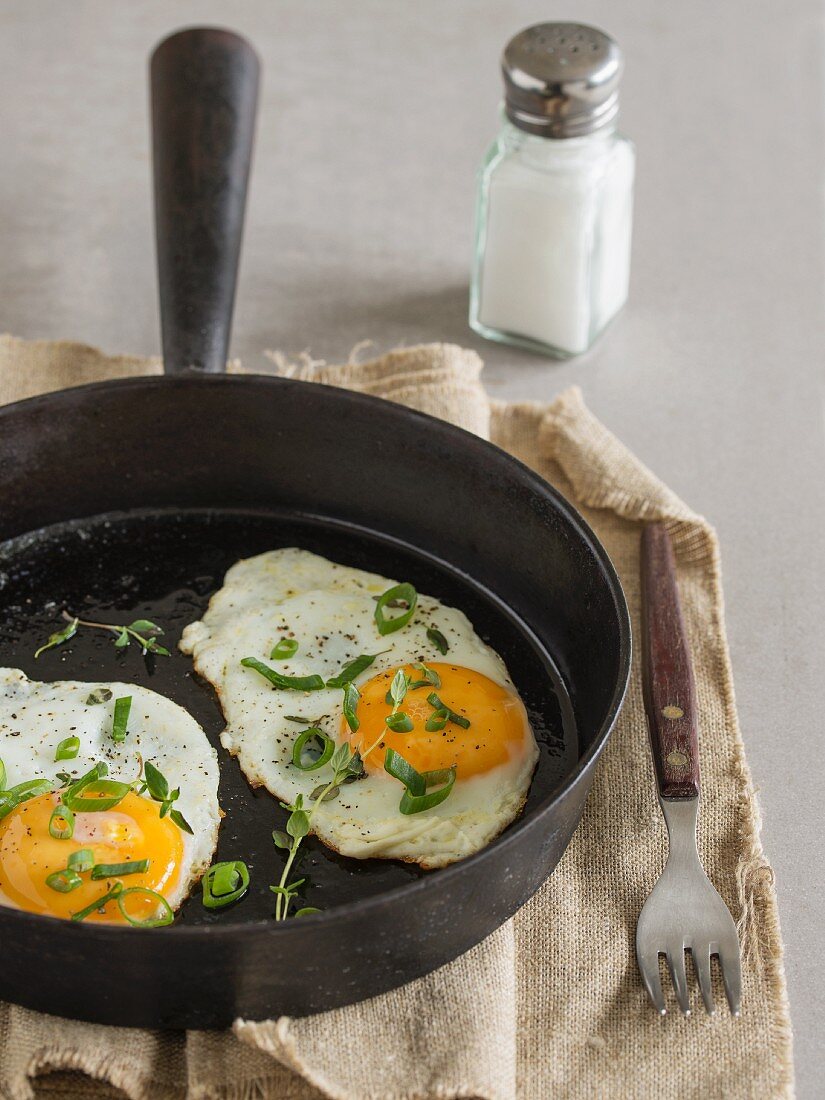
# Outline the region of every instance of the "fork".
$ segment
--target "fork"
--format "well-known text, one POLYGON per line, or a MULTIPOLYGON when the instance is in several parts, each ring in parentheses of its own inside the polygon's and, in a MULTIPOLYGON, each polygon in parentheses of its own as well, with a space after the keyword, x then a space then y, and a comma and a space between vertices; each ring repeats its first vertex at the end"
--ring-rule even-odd
POLYGON ((669 852, 666 865, 641 911, 636 932, 636 956, 646 990, 660 1015, 666 1012, 659 967, 659 956, 665 954, 680 1009, 685 1016, 691 1014, 684 953, 689 950, 706 1011, 712 1015, 715 1010, 711 978, 711 956, 717 955, 731 1014, 739 1015, 741 999, 741 975, 739 941, 732 916, 701 865, 696 842, 697 817, 700 797, 696 687, 679 599, 672 545, 665 525, 657 523, 644 528, 641 546, 643 663, 644 696, 660 804, 668 830, 669 852))

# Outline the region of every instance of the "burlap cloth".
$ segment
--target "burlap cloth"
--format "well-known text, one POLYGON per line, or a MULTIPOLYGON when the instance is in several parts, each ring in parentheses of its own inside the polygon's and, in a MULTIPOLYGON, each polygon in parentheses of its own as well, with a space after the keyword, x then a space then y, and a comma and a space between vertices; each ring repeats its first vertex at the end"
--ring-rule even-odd
MULTIPOLYGON (((743 1017, 657 1016, 645 1000, 632 952, 636 917, 666 857, 666 835, 655 799, 637 663, 623 713, 599 768, 582 824, 553 876, 513 920, 470 953, 425 979, 366 1003, 311 1018, 237 1022, 230 1033, 153 1034, 75 1023, 0 1004, 0 1088, 6 1097, 115 1095, 114 1085, 133 1098, 377 1098, 381 1100, 481 1097, 491 1100, 562 1098, 772 1098, 792 1095, 791 1040, 773 876, 761 849, 757 808, 738 726, 724 624, 718 545, 714 533, 589 413, 578 390, 568 390, 549 405, 490 403, 481 385, 479 357, 455 346, 431 345, 399 351, 370 362, 331 367, 305 362, 293 374, 377 394, 441 416, 489 438, 530 464, 572 500, 604 542, 622 578, 635 626, 639 611, 638 544, 642 520, 664 519, 675 540, 681 593, 694 657, 701 718, 703 798, 700 832, 705 867, 738 921, 743 945, 743 1017)), ((7 337, 0 341, 0 397, 2 401, 101 378, 159 371, 158 363, 134 358, 110 358, 82 345, 24 342, 7 337)))

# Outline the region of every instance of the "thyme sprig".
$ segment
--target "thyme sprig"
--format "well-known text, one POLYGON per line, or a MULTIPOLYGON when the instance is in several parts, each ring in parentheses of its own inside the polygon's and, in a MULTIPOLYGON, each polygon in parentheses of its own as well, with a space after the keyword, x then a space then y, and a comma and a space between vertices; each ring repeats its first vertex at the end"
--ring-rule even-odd
MULTIPOLYGON (((305 807, 303 795, 299 793, 292 804, 282 804, 283 808, 291 812, 284 830, 273 830, 273 840, 276 846, 287 851, 288 855, 278 884, 269 887, 276 896, 275 920, 286 920, 289 915, 289 908, 305 879, 300 879, 290 882, 289 876, 303 840, 310 831, 313 817, 318 805, 336 794, 342 784, 361 775, 363 771, 362 760, 357 750, 353 750, 347 741, 336 748, 329 762, 333 772, 331 780, 312 792, 310 807, 305 807)), ((304 907, 295 912, 294 916, 302 916, 320 911, 313 907, 304 907)))
MULTIPOLYGON (((396 672, 386 695, 386 703, 392 707, 390 712, 385 718, 385 726, 394 732, 402 733, 411 732, 413 728, 413 722, 406 713, 400 709, 408 691, 415 686, 412 682, 411 677, 400 667, 396 672)), ((362 759, 366 759, 383 740, 386 732, 382 726, 381 733, 362 755, 362 759)))
POLYGON ((74 636, 80 627, 104 630, 115 634, 114 644, 116 648, 126 648, 133 640, 140 646, 143 654, 150 653, 169 656, 170 652, 156 640, 165 632, 161 627, 147 619, 138 619, 128 624, 106 623, 84 620, 64 610, 62 616, 68 624, 63 628, 51 634, 46 643, 35 651, 35 660, 42 653, 63 644, 74 636))
POLYGON ((168 781, 157 768, 147 760, 144 764, 143 774, 137 794, 148 793, 151 798, 161 804, 159 816, 163 818, 168 814, 171 820, 183 831, 193 835, 193 830, 180 811, 172 806, 180 795, 180 788, 170 790, 168 781))

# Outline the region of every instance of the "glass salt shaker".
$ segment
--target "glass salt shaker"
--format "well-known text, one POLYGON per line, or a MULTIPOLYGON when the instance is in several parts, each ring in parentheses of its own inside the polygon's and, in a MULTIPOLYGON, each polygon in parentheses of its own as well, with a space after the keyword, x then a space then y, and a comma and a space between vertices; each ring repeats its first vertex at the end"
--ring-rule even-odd
POLYGON ((501 128, 481 168, 478 190, 475 261, 471 291, 470 326, 484 337, 562 358, 584 353, 626 302, 628 290, 635 155, 633 144, 617 132, 618 87, 623 65, 619 46, 606 33, 586 25, 548 22, 527 28, 508 42, 502 58, 505 98, 501 128))

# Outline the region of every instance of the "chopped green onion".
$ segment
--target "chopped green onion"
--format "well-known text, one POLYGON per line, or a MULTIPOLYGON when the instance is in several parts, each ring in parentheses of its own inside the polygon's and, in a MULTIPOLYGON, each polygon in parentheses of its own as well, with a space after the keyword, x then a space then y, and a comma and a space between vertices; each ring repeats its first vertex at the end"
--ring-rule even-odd
POLYGON ((44 793, 51 792, 54 788, 53 782, 47 779, 37 779, 20 783, 8 789, 5 793, 16 798, 18 803, 25 801, 44 793))
POLYGON ((435 732, 443 730, 446 725, 448 718, 448 712, 444 709, 438 709, 433 712, 427 720, 425 724, 425 730, 428 732, 435 732))
POLYGON ((22 782, 4 791, 0 791, 0 820, 7 816, 23 802, 36 796, 53 790, 53 783, 46 779, 39 779, 22 782))
POLYGON ((466 717, 457 713, 443 703, 434 691, 428 695, 427 700, 433 708, 437 711, 445 713, 447 720, 465 729, 469 728, 471 723, 466 717))
POLYGON ((77 786, 105 777, 108 773, 108 766, 106 762, 101 760, 97 762, 91 769, 77 780, 72 786, 77 786))
POLYGON ((111 889, 83 909, 73 914, 71 919, 74 921, 83 921, 94 912, 103 909, 109 901, 118 898, 123 891, 123 887, 122 883, 118 882, 113 885, 111 889))
POLYGON ((308 692, 323 689, 325 685, 323 678, 316 674, 303 677, 293 677, 283 675, 270 668, 255 658, 249 657, 241 659, 240 665, 253 669, 266 679, 275 687, 282 689, 308 692))
POLYGON ((288 721, 308 726, 313 724, 313 720, 301 716, 291 715, 284 715, 284 719, 288 721))
POLYGON ((4 790, 6 782, 7 776, 6 768, 4 763, 2 759, 0 759, 0 791, 4 790))
POLYGON ((110 688, 101 687, 90 693, 86 700, 86 705, 98 705, 107 702, 112 698, 113 693, 110 688))
POLYGON ((377 600, 374 616, 379 633, 383 636, 398 631, 408 624, 412 618, 417 604, 418 597, 415 589, 410 583, 403 583, 392 587, 383 593, 377 600), (407 606, 402 614, 390 618, 385 615, 385 607, 398 605, 407 606))
POLYGON ((61 644, 69 640, 77 631, 79 623, 78 618, 73 618, 63 629, 50 635, 46 643, 35 651, 34 658, 36 659, 45 651, 61 644))
POLYGON ((386 772, 403 783, 405 787, 414 794, 425 794, 426 786, 422 775, 399 753, 389 747, 385 752, 384 768, 386 772))
POLYGON ((446 638, 442 632, 436 628, 432 627, 427 629, 426 634, 428 639, 442 655, 446 655, 449 649, 449 645, 446 638))
POLYGON ((359 700, 360 700, 360 693, 354 683, 351 682, 344 685, 343 692, 343 714, 349 728, 353 733, 359 729, 360 721, 356 713, 359 700))
POLYGON ((232 893, 241 881, 241 877, 239 872, 232 863, 222 863, 212 867, 212 891, 216 896, 223 897, 232 893))
POLYGON ((353 681, 362 673, 373 664, 377 657, 383 654, 363 654, 346 664, 336 676, 326 681, 327 688, 342 688, 348 683, 353 681))
POLYGON ((50 836, 56 839, 69 839, 73 836, 75 820, 72 811, 62 803, 58 803, 53 810, 50 819, 48 828, 50 836))
POLYGON ((126 920, 133 926, 148 928, 170 925, 174 920, 174 912, 165 898, 157 892, 145 887, 134 887, 123 889, 121 884, 121 889, 116 896, 119 910, 126 920), (136 894, 143 894, 154 899, 163 911, 161 917, 148 918, 144 920, 132 917, 127 910, 124 903, 127 896, 136 894))
POLYGON ((15 809, 19 804, 19 799, 15 796, 6 791, 0 792, 0 821, 15 809))
POLYGON ((291 657, 298 651, 299 645, 296 639, 283 637, 279 640, 270 653, 270 660, 285 660, 291 657))
POLYGON ((55 762, 63 760, 75 759, 79 753, 80 741, 77 736, 71 736, 60 741, 56 749, 55 756, 55 762))
POLYGON ((91 879, 96 880, 118 877, 133 874, 144 873, 149 869, 150 859, 145 859, 115 864, 94 864, 91 868, 91 879))
POLYGON ((127 734, 127 727, 131 706, 132 700, 131 696, 116 698, 114 705, 112 736, 114 743, 121 743, 125 741, 127 734))
POLYGON ((398 753, 391 749, 386 749, 384 767, 388 773, 402 782, 406 788, 398 808, 402 814, 411 815, 430 809, 444 801, 450 794, 454 785, 456 776, 456 767, 442 769, 420 773, 415 769, 398 753), (429 790, 436 785, 437 790, 429 790))
POLYGON ((46 878, 46 884, 52 889, 61 893, 69 893, 83 884, 79 874, 72 870, 67 869, 49 874, 46 878))
POLYGON ((204 908, 217 909, 225 907, 242 897, 249 886, 250 878, 247 866, 243 861, 230 861, 216 864, 209 868, 202 880, 204 908))
POLYGON ((421 773, 426 785, 426 793, 422 795, 412 794, 409 790, 405 790, 398 808, 402 814, 411 815, 430 809, 445 801, 451 792, 455 782, 456 774, 456 766, 449 768, 430 771, 421 773), (429 789, 434 786, 438 788, 434 790, 429 789))
POLYGON ((302 771, 311 771, 319 769, 332 757, 335 747, 335 743, 324 731, 317 727, 311 727, 301 733, 293 744, 292 757, 292 763, 302 771), (320 754, 315 758, 310 757, 308 763, 304 763, 303 752, 308 743, 313 741, 320 746, 320 754))
POLYGON ((99 761, 86 773, 67 787, 64 793, 64 804, 68 805, 67 798, 70 801, 72 797, 81 793, 88 785, 105 776, 108 774, 108 767, 105 762, 99 761))
POLYGON ((63 803, 75 813, 84 812, 100 812, 115 808, 132 790, 131 784, 107 779, 91 781, 82 788, 82 794, 70 788, 64 793, 63 803))
POLYGON ((94 854, 92 849, 84 848, 76 851, 70 854, 67 861, 67 869, 80 874, 90 870, 94 867, 94 854))
POLYGON ((399 711, 391 714, 386 717, 385 722, 388 728, 394 732, 399 733, 404 733, 411 732, 415 725, 406 713, 399 711))

